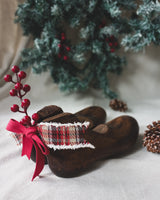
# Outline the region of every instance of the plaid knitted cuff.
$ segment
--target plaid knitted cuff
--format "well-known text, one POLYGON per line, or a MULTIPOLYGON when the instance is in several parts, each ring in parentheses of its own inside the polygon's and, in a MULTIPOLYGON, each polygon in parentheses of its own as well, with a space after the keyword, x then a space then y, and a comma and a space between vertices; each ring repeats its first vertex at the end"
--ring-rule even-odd
MULTIPOLYGON (((70 123, 64 124, 58 123, 54 123, 50 122, 52 123, 40 123, 37 125, 37 129, 39 133, 39 135, 43 142, 49 147, 55 149, 53 150, 62 149, 69 149, 88 148, 95 148, 95 147, 84 139, 84 135, 89 126, 89 122, 79 123, 70 123)), ((22 143, 22 136, 15 133, 13 135, 19 145, 22 143)))

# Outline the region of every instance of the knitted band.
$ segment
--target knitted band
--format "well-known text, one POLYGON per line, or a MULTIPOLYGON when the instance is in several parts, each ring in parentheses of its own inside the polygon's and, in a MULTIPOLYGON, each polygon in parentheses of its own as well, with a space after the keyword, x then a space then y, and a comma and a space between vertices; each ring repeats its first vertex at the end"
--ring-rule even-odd
POLYGON ((89 122, 79 123, 69 123, 65 124, 57 123, 40 123, 37 128, 39 133, 45 144, 49 147, 53 148, 54 150, 59 149, 68 149, 87 148, 95 148, 95 147, 85 140, 84 137, 83 137, 89 125, 89 122))
MULTIPOLYGON (((42 123, 44 122, 37 124, 37 129, 42 140, 47 146, 54 149, 54 150, 61 149, 69 149, 88 148, 95 148, 95 147, 84 139, 84 135, 89 125, 89 122, 79 123, 69 123, 65 124, 57 123, 42 123)), ((14 133, 13 137, 17 140, 18 144, 21 144, 22 142, 22 136, 21 138, 18 134, 14 133)))

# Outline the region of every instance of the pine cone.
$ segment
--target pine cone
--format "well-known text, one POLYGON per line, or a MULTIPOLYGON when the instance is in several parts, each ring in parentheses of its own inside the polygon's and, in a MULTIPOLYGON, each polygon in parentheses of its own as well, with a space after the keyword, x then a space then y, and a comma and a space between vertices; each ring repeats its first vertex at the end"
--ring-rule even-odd
POLYGON ((144 136, 143 141, 143 145, 146 146, 147 150, 154 153, 160 153, 160 121, 156 122, 151 123, 154 125, 149 125, 147 126, 148 130, 146 130, 144 136))
POLYGON ((113 110, 118 111, 124 112, 128 110, 127 104, 122 101, 117 99, 112 99, 114 100, 111 100, 109 105, 113 110))

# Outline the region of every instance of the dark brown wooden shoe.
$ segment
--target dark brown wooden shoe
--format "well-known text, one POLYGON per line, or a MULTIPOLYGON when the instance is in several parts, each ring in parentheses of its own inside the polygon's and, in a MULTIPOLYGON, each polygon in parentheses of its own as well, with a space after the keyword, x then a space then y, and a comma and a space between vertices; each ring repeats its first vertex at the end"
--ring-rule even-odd
POLYGON ((104 109, 98 106, 90 106, 80 111, 75 113, 76 114, 68 113, 62 113, 55 115, 50 116, 52 117, 47 117, 41 121, 46 122, 51 122, 68 123, 80 122, 82 123, 86 121, 90 122, 90 124, 89 128, 92 128, 98 125, 98 124, 105 123, 106 121, 106 113, 104 109))
POLYGON ((37 122, 40 122, 47 118, 51 117, 52 116, 59 115, 57 114, 63 113, 63 110, 59 107, 55 105, 48 105, 50 106, 46 106, 37 112, 37 113, 39 116, 39 121, 37 122))
POLYGON ((99 124, 105 123, 106 121, 106 117, 107 119, 106 113, 104 109, 98 106, 92 106, 88 107, 80 111, 75 113, 75 116, 78 118, 79 122, 83 122, 86 121, 90 122, 90 124, 89 128, 92 128, 98 125, 99 124))
MULTIPOLYGON (((90 122, 89 129, 94 127, 101 123, 105 123, 106 121, 106 113, 104 109, 98 106, 91 106, 84 109, 74 114, 70 113, 64 113, 62 109, 59 107, 54 105, 50 105, 43 108, 37 112, 40 118, 39 122, 51 122, 66 123, 70 123, 79 122, 84 123, 82 122, 86 121, 90 122)), ((34 147, 32 149, 31 158, 35 163, 36 161, 36 153, 34 147)), ((45 164, 47 164, 47 158, 45 161, 45 164)))
POLYGON ((84 138, 93 145, 95 146, 95 149, 87 148, 81 148, 74 150, 58 150, 54 151, 53 149, 50 150, 50 154, 47 157, 49 166, 53 173, 58 176, 63 177, 72 177, 77 176, 93 165, 96 161, 113 156, 119 155, 120 154, 125 153, 132 149, 137 140, 139 131, 139 127, 137 121, 133 118, 129 116, 121 116, 105 124, 101 124, 97 126, 93 129, 88 130, 86 134, 84 134, 84 138))

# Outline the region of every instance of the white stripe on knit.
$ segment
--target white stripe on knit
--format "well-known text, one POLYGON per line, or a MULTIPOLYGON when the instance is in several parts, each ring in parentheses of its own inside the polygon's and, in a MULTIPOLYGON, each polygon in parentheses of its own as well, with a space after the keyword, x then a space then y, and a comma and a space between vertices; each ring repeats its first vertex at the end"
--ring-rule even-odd
POLYGON ((86 122, 86 121, 82 123, 78 122, 72 123, 63 123, 65 124, 54 122, 42 122, 37 125, 37 126, 42 125, 50 126, 51 125, 56 127, 67 126, 82 126, 80 127, 84 126, 88 127, 90 123, 91 122, 86 122))
POLYGON ((83 144, 69 145, 56 145, 52 144, 46 145, 49 147, 54 149, 55 150, 62 150, 69 149, 73 150, 81 148, 88 148, 95 149, 95 146, 89 143, 90 144, 83 144))

